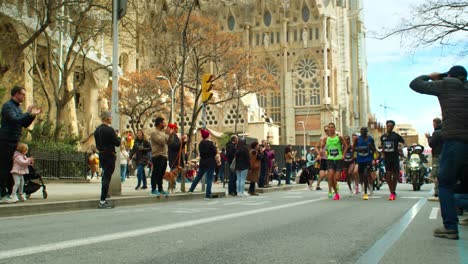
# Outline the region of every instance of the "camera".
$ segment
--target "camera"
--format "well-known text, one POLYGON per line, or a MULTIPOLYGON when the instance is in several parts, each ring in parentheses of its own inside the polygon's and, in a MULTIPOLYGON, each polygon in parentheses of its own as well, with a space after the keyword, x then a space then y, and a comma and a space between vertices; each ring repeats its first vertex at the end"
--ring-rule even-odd
POLYGON ((446 77, 448 77, 448 74, 447 73, 446 73, 439 74, 439 78, 438 76, 439 80, 441 80, 446 77))

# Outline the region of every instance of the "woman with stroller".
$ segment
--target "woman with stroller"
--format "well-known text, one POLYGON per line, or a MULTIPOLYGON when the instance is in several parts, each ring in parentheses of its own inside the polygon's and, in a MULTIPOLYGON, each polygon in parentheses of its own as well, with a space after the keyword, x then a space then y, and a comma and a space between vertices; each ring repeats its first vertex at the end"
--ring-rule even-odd
POLYGON ((15 203, 19 201, 23 202, 27 200, 26 196, 23 194, 24 180, 24 175, 29 173, 28 165, 33 165, 34 161, 32 157, 27 157, 26 155, 28 152, 28 146, 24 143, 19 143, 13 156, 13 166, 11 171, 14 181, 14 185, 11 192, 10 196, 9 203, 15 203), (18 196, 16 195, 18 191, 18 196))

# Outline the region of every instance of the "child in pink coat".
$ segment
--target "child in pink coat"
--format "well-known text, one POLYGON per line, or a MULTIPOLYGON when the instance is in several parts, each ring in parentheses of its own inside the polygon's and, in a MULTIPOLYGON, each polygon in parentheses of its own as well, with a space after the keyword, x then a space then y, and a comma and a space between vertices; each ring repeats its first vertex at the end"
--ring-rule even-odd
POLYGON ((30 173, 29 172, 28 166, 33 164, 33 159, 26 156, 28 152, 28 146, 24 143, 19 143, 13 156, 13 166, 11 172, 15 183, 12 190, 10 197, 9 203, 15 203, 19 201, 24 201, 27 199, 23 193, 24 179, 23 175, 30 173), (19 199, 16 194, 18 191, 19 199))

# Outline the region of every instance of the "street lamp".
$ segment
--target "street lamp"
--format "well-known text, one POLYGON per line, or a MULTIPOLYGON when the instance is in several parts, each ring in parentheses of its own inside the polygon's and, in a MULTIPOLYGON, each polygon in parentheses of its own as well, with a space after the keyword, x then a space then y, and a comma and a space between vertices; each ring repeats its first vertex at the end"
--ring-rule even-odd
POLYGON ((173 118, 174 108, 174 96, 175 88, 177 88, 173 86, 169 79, 165 76, 159 75, 161 76, 156 76, 156 79, 159 80, 166 80, 168 83, 170 87, 171 91, 171 106, 170 121, 169 121, 170 123, 174 122, 174 116, 173 118))
POLYGON ((306 140, 305 125, 304 121, 298 121, 297 123, 302 125, 303 129, 303 155, 305 156, 307 152, 306 151, 306 140))

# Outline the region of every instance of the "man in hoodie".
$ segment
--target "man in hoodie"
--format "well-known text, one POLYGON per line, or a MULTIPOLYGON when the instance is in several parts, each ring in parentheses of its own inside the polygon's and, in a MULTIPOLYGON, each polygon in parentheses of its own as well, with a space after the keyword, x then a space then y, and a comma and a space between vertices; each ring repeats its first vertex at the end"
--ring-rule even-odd
POLYGON ((437 96, 441 107, 443 124, 442 127, 442 135, 444 142, 440 156, 438 181, 439 185, 439 198, 444 227, 434 229, 433 236, 451 239, 459 239, 458 230, 458 218, 456 212, 454 195, 454 191, 457 179, 463 172, 463 168, 468 166, 468 124, 468 91, 467 72, 465 68, 461 66, 454 66, 445 74, 435 73, 419 76, 410 83, 410 88, 419 93, 437 96))
POLYGON ((429 145, 432 149, 432 166, 431 177, 435 184, 434 191, 434 196, 428 199, 431 201, 438 201, 438 183, 437 179, 439 170, 439 158, 442 148, 443 143, 442 134, 442 120, 439 118, 434 118, 433 121, 434 132, 433 132, 432 136, 428 133, 426 133, 426 137, 429 145))

